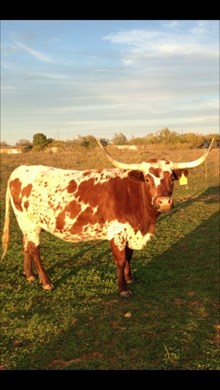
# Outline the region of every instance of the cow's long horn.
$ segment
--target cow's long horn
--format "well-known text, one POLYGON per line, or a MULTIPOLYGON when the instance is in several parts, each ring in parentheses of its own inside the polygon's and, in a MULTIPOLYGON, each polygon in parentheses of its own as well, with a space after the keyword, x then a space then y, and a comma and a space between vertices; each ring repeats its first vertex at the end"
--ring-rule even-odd
POLYGON ((96 138, 95 138, 97 142, 106 155, 109 160, 115 167, 126 170, 140 170, 140 164, 128 164, 120 162, 114 159, 109 153, 103 146, 100 141, 96 138))
POLYGON ((214 137, 207 151, 199 158, 193 161, 189 162, 187 162, 173 163, 173 169, 188 169, 196 167, 203 163, 206 159, 212 147, 214 141, 214 137))

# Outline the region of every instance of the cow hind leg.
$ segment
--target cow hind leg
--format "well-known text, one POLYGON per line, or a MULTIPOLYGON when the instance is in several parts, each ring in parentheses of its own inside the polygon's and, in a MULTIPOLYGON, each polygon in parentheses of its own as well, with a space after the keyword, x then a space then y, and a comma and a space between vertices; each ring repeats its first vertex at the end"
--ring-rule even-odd
POLYGON ((27 250, 24 250, 24 273, 28 282, 31 282, 35 280, 35 276, 33 275, 32 268, 32 263, 31 256, 27 250))
POLYGON ((47 275, 43 266, 40 259, 40 245, 38 245, 36 246, 33 242, 29 241, 28 240, 27 247, 28 253, 31 257, 33 260, 33 262, 38 274, 40 282, 41 282, 43 289, 47 290, 51 290, 53 287, 53 286, 50 280, 47 275))
POLYGON ((47 290, 51 290, 53 286, 45 271, 40 259, 40 252, 39 235, 40 231, 35 231, 35 234, 30 234, 30 230, 28 233, 24 234, 23 238, 24 256, 24 272, 27 279, 27 281, 32 282, 35 278, 32 271, 32 265, 34 265, 38 274, 40 282, 42 285, 43 289, 47 290))
POLYGON ((113 238, 110 242, 111 247, 116 265, 118 270, 118 284, 119 292, 122 297, 126 298, 132 295, 131 291, 128 289, 126 279, 130 280, 131 275, 130 270, 130 258, 129 261, 126 258, 126 247, 122 248, 118 247, 113 238))

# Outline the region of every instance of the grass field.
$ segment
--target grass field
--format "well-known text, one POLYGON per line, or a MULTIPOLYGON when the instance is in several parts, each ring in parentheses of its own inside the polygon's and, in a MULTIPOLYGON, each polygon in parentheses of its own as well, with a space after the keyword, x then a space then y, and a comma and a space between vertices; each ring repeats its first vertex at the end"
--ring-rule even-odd
MULTIPOLYGON (((175 209, 168 215, 161 216, 157 223, 156 239, 152 240, 144 250, 135 252, 132 263, 135 280, 131 288, 134 296, 127 300, 119 297, 117 290, 117 272, 113 261, 108 242, 97 241, 75 244, 66 243, 44 232, 41 236, 41 247, 42 261, 55 287, 51 292, 44 291, 37 281, 29 285, 23 276, 23 256, 20 231, 11 212, 11 230, 9 248, 7 256, 0 264, 1 279, 0 294, 1 315, 0 320, 0 368, 4 370, 63 369, 67 370, 78 369, 130 369, 153 370, 157 369, 216 370, 220 368, 219 342, 220 319, 219 282, 219 150, 213 148, 208 158, 208 162, 193 170, 188 178, 188 187, 181 187, 177 182, 174 193, 175 209)), ((6 183, 11 171, 20 164, 45 164, 59 167, 79 169, 109 167, 110 164, 100 150, 79 150, 61 154, 31 153, 14 156, 2 156, 1 171, 1 233, 4 216, 4 203, 6 183)), ((131 152, 112 150, 114 157, 125 162, 138 162, 150 157, 161 156, 177 161, 194 159, 202 154, 202 150, 174 150, 158 151, 152 149, 149 151, 131 152)))

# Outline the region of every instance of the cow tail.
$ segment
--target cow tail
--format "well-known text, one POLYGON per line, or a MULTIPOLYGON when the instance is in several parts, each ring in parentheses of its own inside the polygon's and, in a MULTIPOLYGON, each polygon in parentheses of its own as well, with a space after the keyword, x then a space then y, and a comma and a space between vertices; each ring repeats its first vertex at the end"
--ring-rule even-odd
POLYGON ((5 256, 7 251, 9 239, 9 234, 10 216, 10 197, 9 188, 7 185, 5 204, 5 219, 2 238, 3 253, 1 259, 2 261, 5 256))

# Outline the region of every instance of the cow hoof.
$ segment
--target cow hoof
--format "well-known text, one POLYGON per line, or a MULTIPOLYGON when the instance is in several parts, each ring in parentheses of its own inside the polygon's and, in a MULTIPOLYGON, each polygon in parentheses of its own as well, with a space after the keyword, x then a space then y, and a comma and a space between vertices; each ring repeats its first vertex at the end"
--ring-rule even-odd
POLYGON ((42 285, 43 289, 49 291, 53 289, 53 285, 51 284, 45 284, 47 285, 42 285))
POLYGON ((130 297, 132 294, 133 293, 129 290, 125 290, 127 291, 121 291, 120 294, 121 297, 126 298, 130 297))
POLYGON ((31 282, 35 281, 35 277, 32 275, 26 278, 26 279, 29 283, 33 283, 31 282))

